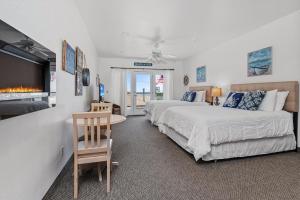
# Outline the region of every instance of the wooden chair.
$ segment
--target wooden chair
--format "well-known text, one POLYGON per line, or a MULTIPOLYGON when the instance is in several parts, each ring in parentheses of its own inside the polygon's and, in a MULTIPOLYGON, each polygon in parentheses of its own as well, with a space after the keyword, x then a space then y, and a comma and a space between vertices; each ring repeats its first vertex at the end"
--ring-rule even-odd
MULTIPOLYGON (((112 139, 110 138, 111 132, 110 126, 110 122, 111 112, 85 112, 81 113, 73 113, 73 139, 74 161, 74 198, 77 199, 78 195, 78 171, 79 165, 90 163, 94 163, 107 162, 107 192, 110 192, 110 179, 111 161, 111 157, 112 139), (102 139, 100 136, 101 127, 104 121, 105 125, 107 139, 102 139), (82 127, 84 132, 84 141, 78 141, 79 127, 82 127)), ((98 169, 99 181, 101 176, 101 171, 98 164, 98 169)))
POLYGON ((108 111, 112 112, 113 108, 113 107, 112 103, 106 103, 100 102, 102 103, 92 103, 91 106, 91 111, 94 112, 108 111))

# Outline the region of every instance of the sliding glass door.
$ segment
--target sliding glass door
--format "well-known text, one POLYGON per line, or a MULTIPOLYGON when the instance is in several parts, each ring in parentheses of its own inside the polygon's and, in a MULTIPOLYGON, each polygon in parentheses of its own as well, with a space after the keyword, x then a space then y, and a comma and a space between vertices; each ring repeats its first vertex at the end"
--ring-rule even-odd
POLYGON ((126 96, 127 104, 127 114, 130 115, 140 115, 144 114, 143 111, 147 101, 150 101, 151 97, 152 86, 151 81, 151 73, 147 72, 133 71, 135 72, 128 72, 127 77, 127 98, 126 96))
POLYGON ((151 100, 162 100, 164 97, 164 82, 165 80, 163 74, 158 73, 153 71, 128 71, 127 76, 126 111, 126 115, 140 115, 144 114, 143 110, 147 102, 151 100))

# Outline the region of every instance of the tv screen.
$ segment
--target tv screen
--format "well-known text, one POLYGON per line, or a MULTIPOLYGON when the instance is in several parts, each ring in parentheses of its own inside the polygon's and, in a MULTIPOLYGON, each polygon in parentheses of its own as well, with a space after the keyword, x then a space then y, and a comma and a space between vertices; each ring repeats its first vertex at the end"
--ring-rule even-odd
POLYGON ((102 97, 103 98, 105 93, 104 86, 104 84, 100 83, 100 85, 99 89, 100 89, 99 93, 100 97, 102 97))

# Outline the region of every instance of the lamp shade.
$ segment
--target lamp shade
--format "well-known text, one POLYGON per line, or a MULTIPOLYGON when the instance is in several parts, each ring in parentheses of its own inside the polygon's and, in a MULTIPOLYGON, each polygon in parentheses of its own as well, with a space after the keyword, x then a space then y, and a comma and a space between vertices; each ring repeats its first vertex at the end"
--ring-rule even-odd
POLYGON ((215 97, 220 97, 221 95, 221 91, 222 93, 221 88, 219 88, 215 87, 217 88, 212 88, 212 96, 215 97))

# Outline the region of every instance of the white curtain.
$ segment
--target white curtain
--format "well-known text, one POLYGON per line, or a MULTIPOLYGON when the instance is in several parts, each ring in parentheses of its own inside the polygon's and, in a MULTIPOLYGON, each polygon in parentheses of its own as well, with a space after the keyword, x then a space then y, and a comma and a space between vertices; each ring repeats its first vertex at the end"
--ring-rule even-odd
POLYGON ((119 105, 121 108, 121 114, 124 115, 125 115, 125 107, 126 99, 125 101, 126 94, 125 96, 126 90, 126 74, 127 74, 125 69, 112 69, 111 74, 111 89, 112 93, 111 94, 111 98, 113 103, 119 105))
POLYGON ((163 99, 166 100, 172 100, 173 98, 173 70, 166 70, 163 74, 165 78, 164 85, 164 92, 163 99))

